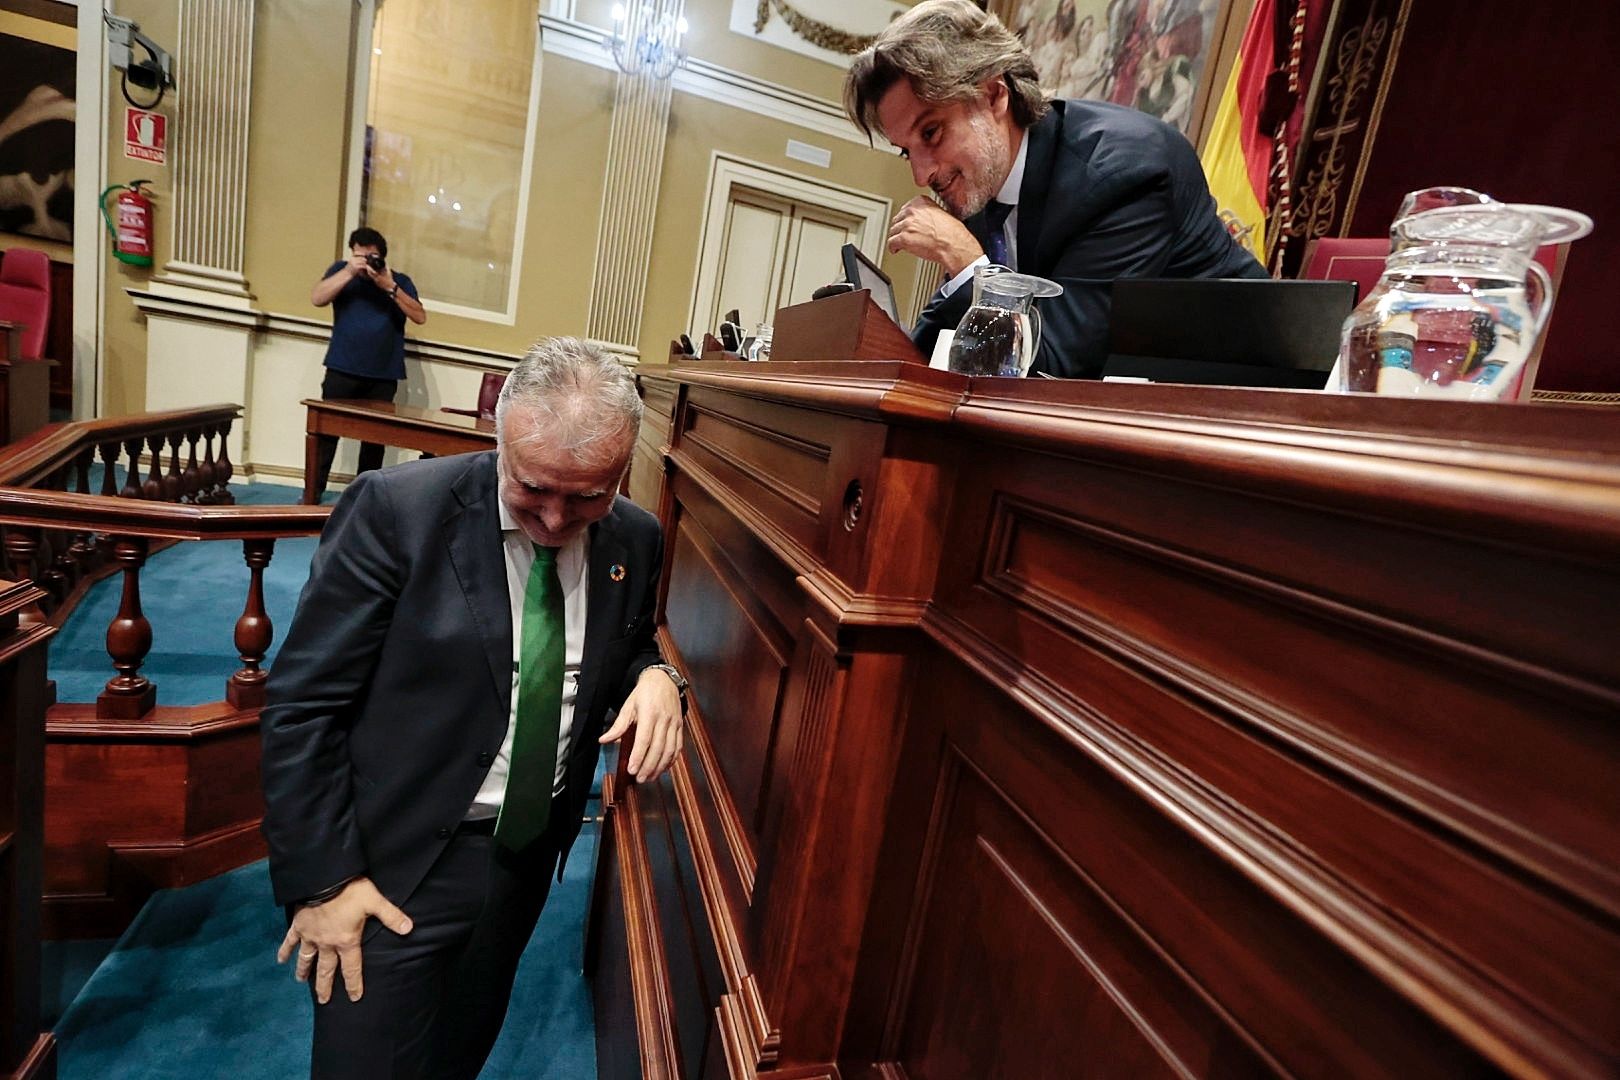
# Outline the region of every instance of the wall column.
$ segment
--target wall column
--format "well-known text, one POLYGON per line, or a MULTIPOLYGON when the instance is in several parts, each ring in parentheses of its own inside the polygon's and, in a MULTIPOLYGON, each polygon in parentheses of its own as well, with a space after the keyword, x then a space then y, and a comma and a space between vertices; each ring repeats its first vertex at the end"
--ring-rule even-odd
MULTIPOLYGON (((255 309, 243 271, 254 16, 254 0, 181 0, 179 40, 175 58, 174 189, 171 198, 174 240, 171 258, 151 283, 151 293, 184 302, 240 310, 244 315, 231 320, 200 322, 176 317, 168 310, 143 304, 148 320, 147 409, 165 409, 220 402, 248 404, 255 309)), ((242 424, 232 431, 230 451, 236 461, 246 460, 242 424)))
MULTIPOLYGON (((618 77, 605 173, 610 179, 604 188, 591 300, 587 316, 586 335, 624 355, 639 356, 640 332, 670 108, 672 79, 657 79, 647 72, 634 75, 620 73, 618 77)), ((633 11, 627 33, 633 36, 640 28, 640 21, 677 20, 683 16, 685 0, 652 0, 650 14, 639 4, 628 4, 633 11)))

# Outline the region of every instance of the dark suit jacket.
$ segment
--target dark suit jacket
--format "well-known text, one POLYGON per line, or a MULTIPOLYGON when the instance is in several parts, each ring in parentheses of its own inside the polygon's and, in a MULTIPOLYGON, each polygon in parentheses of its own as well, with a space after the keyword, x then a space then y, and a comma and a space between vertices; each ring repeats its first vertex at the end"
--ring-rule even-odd
MULTIPOLYGON (((503 741, 511 705, 512 629, 498 508, 496 454, 490 452, 417 462, 359 476, 340 498, 323 533, 294 621, 271 670, 261 722, 266 835, 276 902, 291 904, 354 875, 365 874, 397 905, 410 896, 465 814, 503 741)), ((610 514, 591 528, 586 629, 568 766, 566 851, 580 827, 608 711, 621 703, 643 669, 660 659, 652 633, 662 534, 654 517, 620 497, 610 514)))
MULTIPOLYGON (((1216 207, 1194 149, 1180 131, 1144 113, 1111 103, 1077 101, 1053 101, 1051 111, 1027 131, 1028 147, 1018 206, 1017 259, 1019 271, 1052 279, 1065 286, 1064 296, 1037 301, 1044 324, 1042 344, 1030 370, 1065 377, 1097 377, 1108 352, 1109 285, 1115 278, 1207 278, 1267 276, 1260 264, 1233 240, 1216 215, 1216 207)), ((955 328, 971 304, 971 280, 947 298, 938 293, 921 315, 912 336, 927 356, 940 329, 955 328)), ((983 214, 967 219, 967 227, 983 245, 988 234, 983 214)))

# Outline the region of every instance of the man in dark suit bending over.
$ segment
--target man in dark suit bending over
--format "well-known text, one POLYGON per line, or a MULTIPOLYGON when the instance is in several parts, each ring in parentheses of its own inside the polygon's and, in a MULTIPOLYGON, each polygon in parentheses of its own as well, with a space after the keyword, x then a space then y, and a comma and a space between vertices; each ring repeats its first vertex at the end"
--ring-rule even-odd
POLYGON ((561 337, 536 344, 508 377, 497 407, 496 451, 423 461, 362 475, 344 492, 325 528, 296 617, 272 672, 262 722, 266 833, 275 898, 294 913, 278 958, 295 956, 298 979, 314 978, 315 1022, 312 1074, 319 1077, 476 1077, 503 1023, 517 963, 581 821, 601 744, 636 731, 627 766, 640 782, 666 771, 681 748, 684 679, 662 662, 652 634, 662 541, 656 520, 616 494, 636 439, 642 407, 627 369, 591 344, 561 337))
POLYGON ((1042 345, 1030 371, 1065 377, 1097 377, 1107 353, 1110 284, 1119 277, 1185 278, 1266 277, 1265 270, 1230 235, 1221 223, 1194 150, 1180 132, 1145 113, 1098 101, 1046 101, 1029 53, 1015 35, 969 0, 925 0, 894 21, 853 63, 845 84, 845 112, 868 137, 878 130, 908 158, 917 186, 930 188, 945 207, 921 195, 907 203, 890 223, 889 248, 941 263, 947 280, 922 314, 912 336, 927 356, 940 329, 955 328, 971 302, 973 269, 991 261, 1060 282, 1065 294, 1038 303, 1045 324, 1042 345))

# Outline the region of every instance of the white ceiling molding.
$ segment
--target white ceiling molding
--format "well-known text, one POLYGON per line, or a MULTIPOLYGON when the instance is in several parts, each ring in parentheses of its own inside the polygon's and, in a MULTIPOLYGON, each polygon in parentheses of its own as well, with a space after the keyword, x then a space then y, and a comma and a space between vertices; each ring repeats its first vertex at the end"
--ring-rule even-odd
MULTIPOLYGON (((838 103, 693 57, 673 75, 673 89, 775 119, 822 134, 867 146, 867 141, 849 122, 838 103)), ((604 45, 606 31, 577 21, 542 14, 540 21, 543 51, 609 70, 617 71, 604 45)), ((880 141, 880 149, 888 145, 880 141)))
POLYGON ((860 37, 869 37, 880 32, 899 14, 907 10, 910 4, 886 0, 872 0, 854 5, 845 0, 782 0, 782 4, 768 0, 732 0, 729 28, 733 33, 847 69, 852 58, 847 54, 825 48, 802 37, 791 28, 780 9, 783 3, 796 15, 837 31, 860 37), (768 10, 763 29, 756 31, 762 5, 768 10))

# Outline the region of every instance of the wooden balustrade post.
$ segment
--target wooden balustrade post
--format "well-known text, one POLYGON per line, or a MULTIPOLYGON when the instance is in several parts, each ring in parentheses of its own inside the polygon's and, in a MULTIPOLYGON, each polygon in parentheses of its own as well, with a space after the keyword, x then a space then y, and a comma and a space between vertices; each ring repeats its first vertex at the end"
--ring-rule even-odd
POLYGON ((90 494, 90 488, 89 471, 94 461, 95 453, 95 447, 90 447, 81 452, 75 460, 76 483, 73 490, 80 494, 90 494))
POLYGON ((125 441, 124 447, 129 459, 124 487, 119 491, 120 496, 135 499, 142 497, 139 457, 144 440, 143 436, 136 436, 125 441))
POLYGON ((119 449, 119 444, 115 442, 108 444, 101 444, 100 450, 104 471, 101 495, 111 497, 119 494, 116 481, 116 467, 119 449))
POLYGON ((235 499, 228 486, 234 472, 228 449, 228 439, 232 424, 228 419, 220 428, 220 453, 216 465, 216 480, 215 503, 223 505, 234 505, 235 499))
POLYGON ((163 481, 163 500, 172 503, 182 502, 183 478, 180 463, 180 446, 182 439, 182 434, 178 432, 170 432, 165 436, 170 450, 169 470, 163 481))
POLYGON ((199 485, 196 496, 196 503, 203 505, 212 504, 214 500, 214 489, 216 481, 216 468, 213 439, 216 428, 211 425, 201 428, 201 439, 205 456, 199 468, 199 485))
POLYGON ((200 470, 197 458, 197 443, 200 433, 195 429, 191 429, 183 433, 188 445, 188 460, 183 476, 183 501, 196 503, 198 494, 201 488, 200 470))
POLYGON ((122 597, 118 614, 107 629, 107 648, 117 672, 97 698, 97 717, 104 719, 139 719, 148 713, 155 704, 156 688, 139 670, 150 650, 152 639, 151 625, 142 612, 140 598, 140 571, 147 557, 148 539, 136 536, 118 536, 113 540, 113 558, 122 565, 124 577, 122 597))
POLYGON ((250 570, 250 584, 243 612, 236 624, 234 638, 243 666, 227 680, 226 700, 237 709, 261 708, 265 700, 265 686, 268 674, 261 665, 273 639, 273 626, 265 605, 262 582, 264 569, 271 563, 275 539, 245 539, 243 543, 244 559, 250 570))
MULTIPOLYGON (((35 582, 34 565, 38 544, 38 535, 36 530, 12 526, 5 529, 4 546, 11 577, 18 582, 35 582)), ((31 624, 44 622, 46 618, 41 597, 36 597, 20 612, 20 623, 31 624)))
POLYGON ((162 481, 162 451, 163 439, 160 434, 145 436, 145 442, 151 456, 151 464, 145 481, 142 485, 142 497, 150 501, 161 501, 163 496, 162 481))

